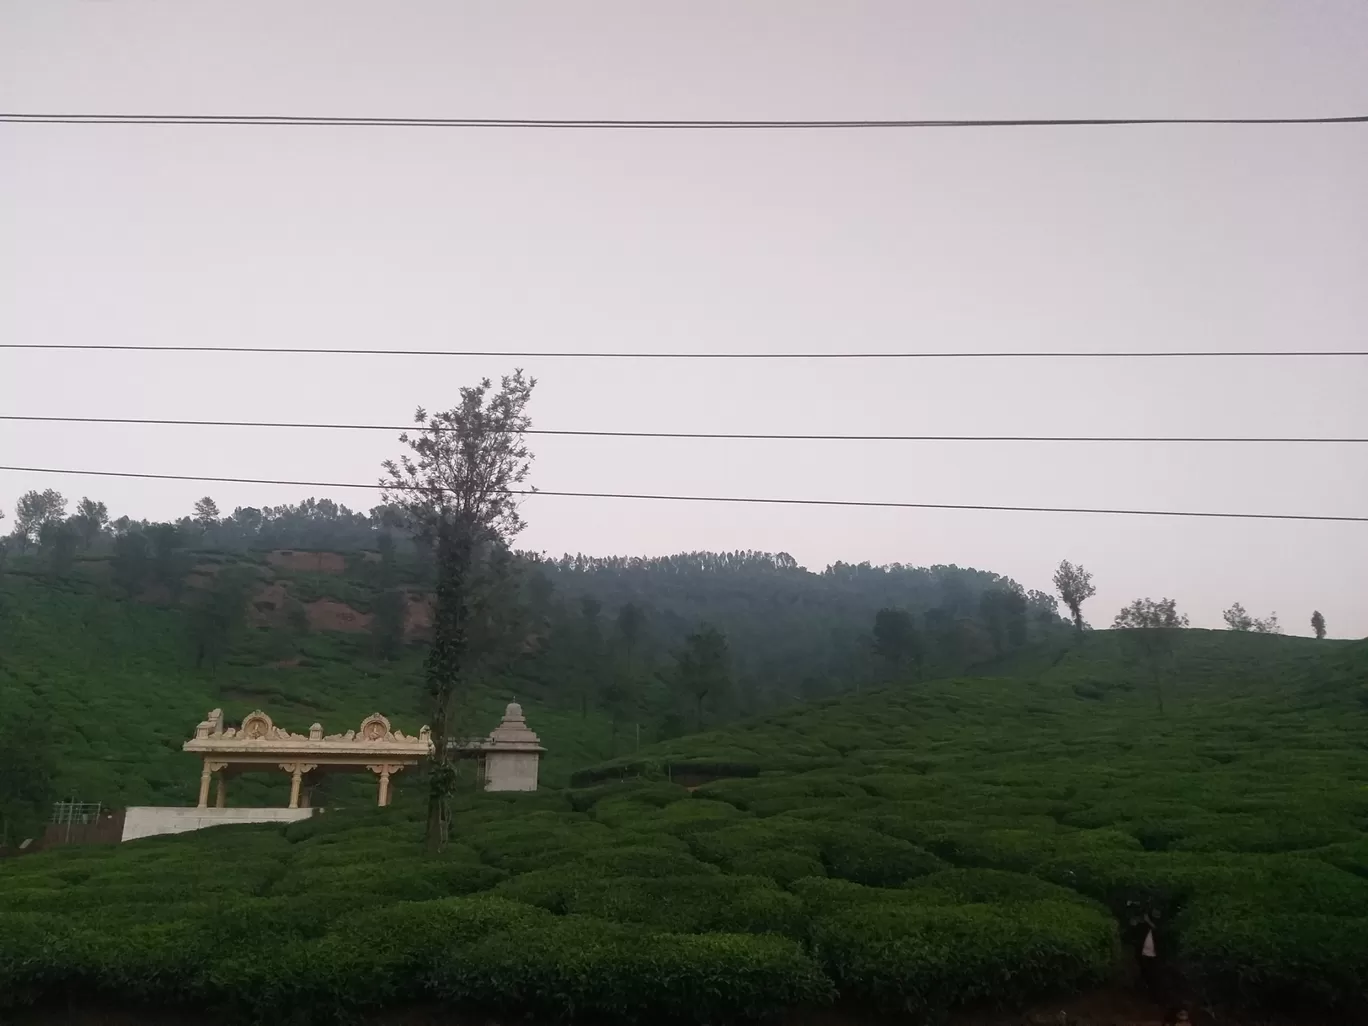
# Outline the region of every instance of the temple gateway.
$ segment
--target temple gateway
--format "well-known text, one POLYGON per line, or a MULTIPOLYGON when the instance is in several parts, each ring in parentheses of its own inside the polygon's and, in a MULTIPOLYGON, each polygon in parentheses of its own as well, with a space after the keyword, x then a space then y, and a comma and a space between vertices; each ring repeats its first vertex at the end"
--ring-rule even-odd
MULTIPOLYGON (((326 735, 321 724, 313 723, 307 735, 294 733, 275 725, 266 713, 258 709, 247 716, 238 727, 225 726, 222 709, 214 709, 196 728, 194 737, 183 744, 183 750, 202 756, 198 809, 208 809, 212 784, 215 809, 226 809, 229 778, 247 772, 284 772, 291 777, 289 809, 308 809, 310 789, 322 774, 334 772, 371 772, 377 777, 377 805, 389 805, 391 777, 431 756, 433 748, 429 727, 424 726, 415 737, 392 728, 389 719, 376 712, 362 721, 358 729, 326 735)), ((535 733, 528 728, 520 706, 515 701, 507 706, 502 722, 487 737, 452 743, 452 755, 476 762, 478 778, 487 791, 536 791, 540 756, 545 751, 535 733)))

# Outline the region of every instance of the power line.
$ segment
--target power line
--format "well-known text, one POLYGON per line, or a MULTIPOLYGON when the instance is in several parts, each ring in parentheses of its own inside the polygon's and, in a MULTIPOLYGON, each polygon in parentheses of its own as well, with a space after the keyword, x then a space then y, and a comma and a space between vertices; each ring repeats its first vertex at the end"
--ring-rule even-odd
MULTIPOLYGON (((827 499, 807 499, 601 492, 528 489, 510 490, 509 495, 715 503, 944 510, 1007 512, 1069 513, 1167 517, 1368 523, 1368 516, 1343 516, 1296 514, 1250 513, 1008 505, 929 503, 827 499)), ((0 471, 29 473, 232 484, 275 485, 315 488, 380 490, 387 486, 378 483, 374 484, 106 471, 10 466, 0 466, 0 471)))
POLYGON ((211 353, 315 355, 601 359, 736 360, 1029 359, 1294 358, 1366 357, 1368 350, 1326 350, 1230 351, 1214 350, 1110 351, 996 351, 974 352, 955 351, 779 352, 669 352, 438 350, 358 349, 334 347, 284 347, 184 345, 4 343, 0 343, 0 349, 9 350, 211 353))
MULTIPOLYGON (((1119 436, 896 434, 842 434, 796 433, 625 431, 608 430, 527 429, 525 434, 547 436, 613 438, 731 440, 903 442, 1031 442, 1054 443, 1145 443, 1368 444, 1368 437, 1246 436, 1119 436)), ((20 415, 0 415, 0 421, 155 426, 378 431, 423 431, 420 425, 392 425, 349 423, 248 421, 20 415)))
POLYGON ((683 120, 501 118, 411 118, 323 116, 45 113, 0 113, 0 122, 19 123, 213 126, 354 127, 531 129, 684 130, 1008 128, 1184 125, 1307 125, 1368 123, 1368 115, 1325 117, 1220 118, 1121 118, 983 119, 683 120))

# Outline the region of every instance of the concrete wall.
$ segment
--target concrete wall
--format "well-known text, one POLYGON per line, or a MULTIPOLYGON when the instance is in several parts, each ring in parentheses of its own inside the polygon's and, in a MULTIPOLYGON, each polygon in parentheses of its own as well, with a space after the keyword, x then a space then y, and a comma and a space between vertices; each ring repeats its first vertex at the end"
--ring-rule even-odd
POLYGON ((219 825, 276 822, 285 823, 304 819, 321 810, 306 808, 206 808, 184 807, 128 807, 125 812, 121 841, 126 841, 148 836, 186 832, 219 825))
POLYGON ((538 786, 539 752, 510 752, 488 751, 486 755, 486 791, 536 791, 538 786))

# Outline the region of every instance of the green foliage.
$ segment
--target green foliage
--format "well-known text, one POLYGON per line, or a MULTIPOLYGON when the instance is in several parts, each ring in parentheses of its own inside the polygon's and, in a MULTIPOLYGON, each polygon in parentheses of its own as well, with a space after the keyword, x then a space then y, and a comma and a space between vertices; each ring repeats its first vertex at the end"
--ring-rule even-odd
POLYGON ((527 1017, 562 1016, 570 1011, 591 1020, 631 1023, 659 1021, 700 1024, 766 1018, 795 1006, 821 1004, 832 997, 832 986, 797 943, 780 937, 719 934, 684 936, 648 933, 572 915, 532 929, 509 929, 453 954, 434 973, 435 992, 454 1006, 527 1017))
POLYGON ((1050 994, 1101 983, 1110 974, 1118 945, 1116 924, 1102 912, 1072 902, 1038 901, 1007 905, 972 904, 923 906, 869 901, 818 916, 813 926, 813 950, 843 994, 856 996, 885 1009, 926 1017, 940 1016, 953 1007, 983 1002, 1013 1007, 1050 994))
MULTIPOLYGON (((928 681, 818 702, 586 767, 585 789, 453 796, 452 842, 440 856, 423 854, 421 795, 402 786, 395 807, 374 809, 373 785, 351 800, 343 789, 324 815, 286 826, 230 827, 115 846, 61 849, 0 862, 0 1002, 50 1002, 69 994, 220 1010, 229 1022, 313 1015, 329 1023, 410 1002, 445 1001, 454 1015, 700 1022, 738 1020, 832 997, 933 1018, 965 1005, 1015 1005, 1102 981, 1141 910, 1159 913, 1158 944, 1208 1002, 1310 1010, 1314 1021, 1349 1021, 1364 991, 1362 922, 1368 921, 1368 760, 1356 694, 1368 668, 1368 645, 1231 632, 1175 631, 1167 715, 1160 717, 1145 686, 1150 677, 1120 632, 1087 632, 1066 651, 1028 649, 996 666, 999 677, 928 681)), ((183 612, 140 602, 111 603, 81 589, 40 585, 41 571, 6 587, 22 627, 0 661, 0 703, 6 716, 41 709, 60 756, 58 779, 108 786, 111 794, 182 803, 193 797, 180 739, 225 690, 262 686, 263 668, 224 661, 217 682, 193 671, 183 647, 183 612)), ((371 659, 367 639, 310 635, 300 645, 318 665, 275 677, 276 696, 245 692, 224 704, 285 706, 291 730, 385 708, 415 731, 418 709, 391 704, 412 687, 416 652, 388 665, 371 659)), ((605 721, 541 707, 528 713, 558 758, 588 763, 589 735, 605 721)), ((470 716, 493 718, 505 694, 476 692, 470 716)), ((232 792, 281 803, 284 794, 244 780, 232 792)))

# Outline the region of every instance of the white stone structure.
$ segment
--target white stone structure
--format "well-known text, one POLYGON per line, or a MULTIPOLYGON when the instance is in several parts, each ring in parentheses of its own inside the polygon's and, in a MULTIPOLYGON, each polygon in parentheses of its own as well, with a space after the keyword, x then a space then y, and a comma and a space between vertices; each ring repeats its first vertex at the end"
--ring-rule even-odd
POLYGON ((215 709, 197 726, 194 738, 183 744, 183 750, 201 755, 203 759, 198 808, 207 809, 211 781, 217 773, 216 808, 225 809, 227 777, 247 771, 283 771, 291 775, 290 809, 308 806, 308 792, 305 785, 316 780, 319 773, 366 770, 378 776, 378 805, 389 805, 391 776, 427 758, 432 750, 429 730, 425 725, 414 738, 392 729, 387 718, 376 712, 362 721, 359 729, 326 736, 320 723, 313 724, 307 735, 295 734, 274 725, 269 716, 258 709, 245 717, 240 728, 224 727, 222 709, 215 709))
POLYGON ((475 757, 479 762, 479 773, 486 791, 536 791, 538 786, 540 756, 546 750, 540 745, 539 736, 528 728, 521 706, 515 702, 507 704, 503 720, 487 738, 462 744, 458 753, 463 758, 475 757))
POLYGON ((121 841, 128 841, 143 837, 192 831, 220 825, 277 822, 284 823, 305 819, 318 810, 306 808, 211 808, 157 807, 130 807, 126 809, 121 841))

